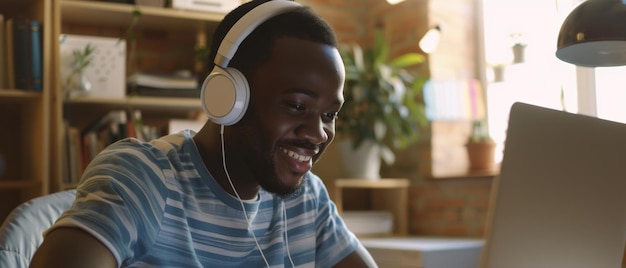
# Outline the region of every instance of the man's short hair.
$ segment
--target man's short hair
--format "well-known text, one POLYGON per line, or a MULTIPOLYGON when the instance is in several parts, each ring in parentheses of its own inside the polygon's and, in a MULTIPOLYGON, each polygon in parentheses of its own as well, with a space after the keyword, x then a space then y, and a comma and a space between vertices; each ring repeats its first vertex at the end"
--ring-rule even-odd
MULTIPOLYGON (((337 42, 335 34, 330 25, 308 7, 303 6, 292 11, 275 16, 262 23, 245 38, 230 62, 229 67, 236 68, 248 77, 262 64, 270 59, 275 40, 280 37, 293 37, 301 39, 320 43, 337 47, 337 42)), ((255 7, 270 0, 254 0, 243 4, 226 15, 215 31, 210 49, 207 68, 208 72, 214 68, 214 61, 219 45, 227 33, 238 20, 255 7)), ((276 1, 287 1, 285 0, 273 0, 276 1)))

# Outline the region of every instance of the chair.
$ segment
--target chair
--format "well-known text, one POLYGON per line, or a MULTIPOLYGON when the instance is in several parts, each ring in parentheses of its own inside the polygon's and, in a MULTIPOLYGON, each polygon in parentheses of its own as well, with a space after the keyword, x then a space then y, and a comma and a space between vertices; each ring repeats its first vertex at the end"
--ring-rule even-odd
POLYGON ((76 194, 76 190, 66 190, 35 198, 20 205, 11 212, 0 227, 0 267, 9 267, 13 268, 28 267, 33 256, 38 247, 43 241, 42 233, 47 229, 59 218, 62 213, 70 207, 75 198, 76 194))

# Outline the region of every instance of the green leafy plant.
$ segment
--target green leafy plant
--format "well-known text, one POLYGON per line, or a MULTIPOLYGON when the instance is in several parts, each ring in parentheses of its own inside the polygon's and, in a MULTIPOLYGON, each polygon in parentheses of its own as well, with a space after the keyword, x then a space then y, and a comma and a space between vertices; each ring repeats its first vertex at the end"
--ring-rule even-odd
POLYGON ((82 50, 80 49, 75 49, 72 51, 73 55, 73 60, 72 65, 74 73, 75 72, 81 72, 91 64, 93 59, 93 54, 96 48, 90 43, 88 43, 82 50))
POLYGON ((63 84, 63 87, 65 90, 68 97, 73 92, 83 91, 87 91, 91 88, 91 84, 84 76, 84 72, 86 68, 90 66, 93 60, 93 55, 96 49, 96 47, 89 42, 83 49, 73 49, 72 54, 71 71, 67 76, 63 84))
POLYGON ((389 59, 389 46, 386 42, 381 31, 377 31, 375 36, 374 45, 364 49, 358 45, 345 46, 340 49, 346 70, 346 79, 344 87, 345 102, 339 114, 337 124, 337 133, 353 140, 352 147, 356 148, 369 139, 382 147, 384 153, 389 153, 391 148, 402 149, 417 140, 420 127, 427 124, 422 95, 422 88, 426 78, 411 74, 406 68, 419 65, 424 61, 424 56, 418 53, 408 53, 393 59, 389 59))
POLYGON ((468 143, 492 143, 494 142, 487 130, 484 121, 480 120, 473 120, 472 123, 472 130, 470 135, 468 139, 468 143))

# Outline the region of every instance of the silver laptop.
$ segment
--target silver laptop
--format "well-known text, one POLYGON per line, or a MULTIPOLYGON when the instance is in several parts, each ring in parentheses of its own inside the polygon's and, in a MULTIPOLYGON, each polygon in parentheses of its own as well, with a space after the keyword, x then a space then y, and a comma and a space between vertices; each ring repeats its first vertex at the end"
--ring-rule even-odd
POLYGON ((486 241, 481 260, 481 267, 496 268, 574 268, 578 267, 587 268, 621 267, 626 235, 626 125, 601 119, 544 108, 516 102, 511 109, 500 175, 494 182, 487 222, 486 241))

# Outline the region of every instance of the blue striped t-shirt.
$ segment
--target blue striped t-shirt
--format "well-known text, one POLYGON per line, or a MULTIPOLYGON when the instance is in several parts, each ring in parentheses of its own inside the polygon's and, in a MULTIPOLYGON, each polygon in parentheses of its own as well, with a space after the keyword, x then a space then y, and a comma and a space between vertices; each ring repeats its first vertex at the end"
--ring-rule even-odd
MULTIPOLYGON (((207 170, 192 139, 193 132, 185 131, 149 142, 141 142, 135 139, 122 140, 110 146, 98 155, 89 165, 77 190, 77 197, 71 209, 65 212, 50 230, 63 226, 78 227, 92 234, 110 249, 121 267, 266 267, 245 219, 240 202, 234 197, 224 191, 207 170)), ((344 225, 320 178, 309 172, 305 176, 303 186, 295 193, 282 199, 261 189, 256 200, 245 201, 244 205, 259 244, 271 267, 291 267, 289 255, 297 267, 330 267, 356 249, 360 242, 344 225)))

